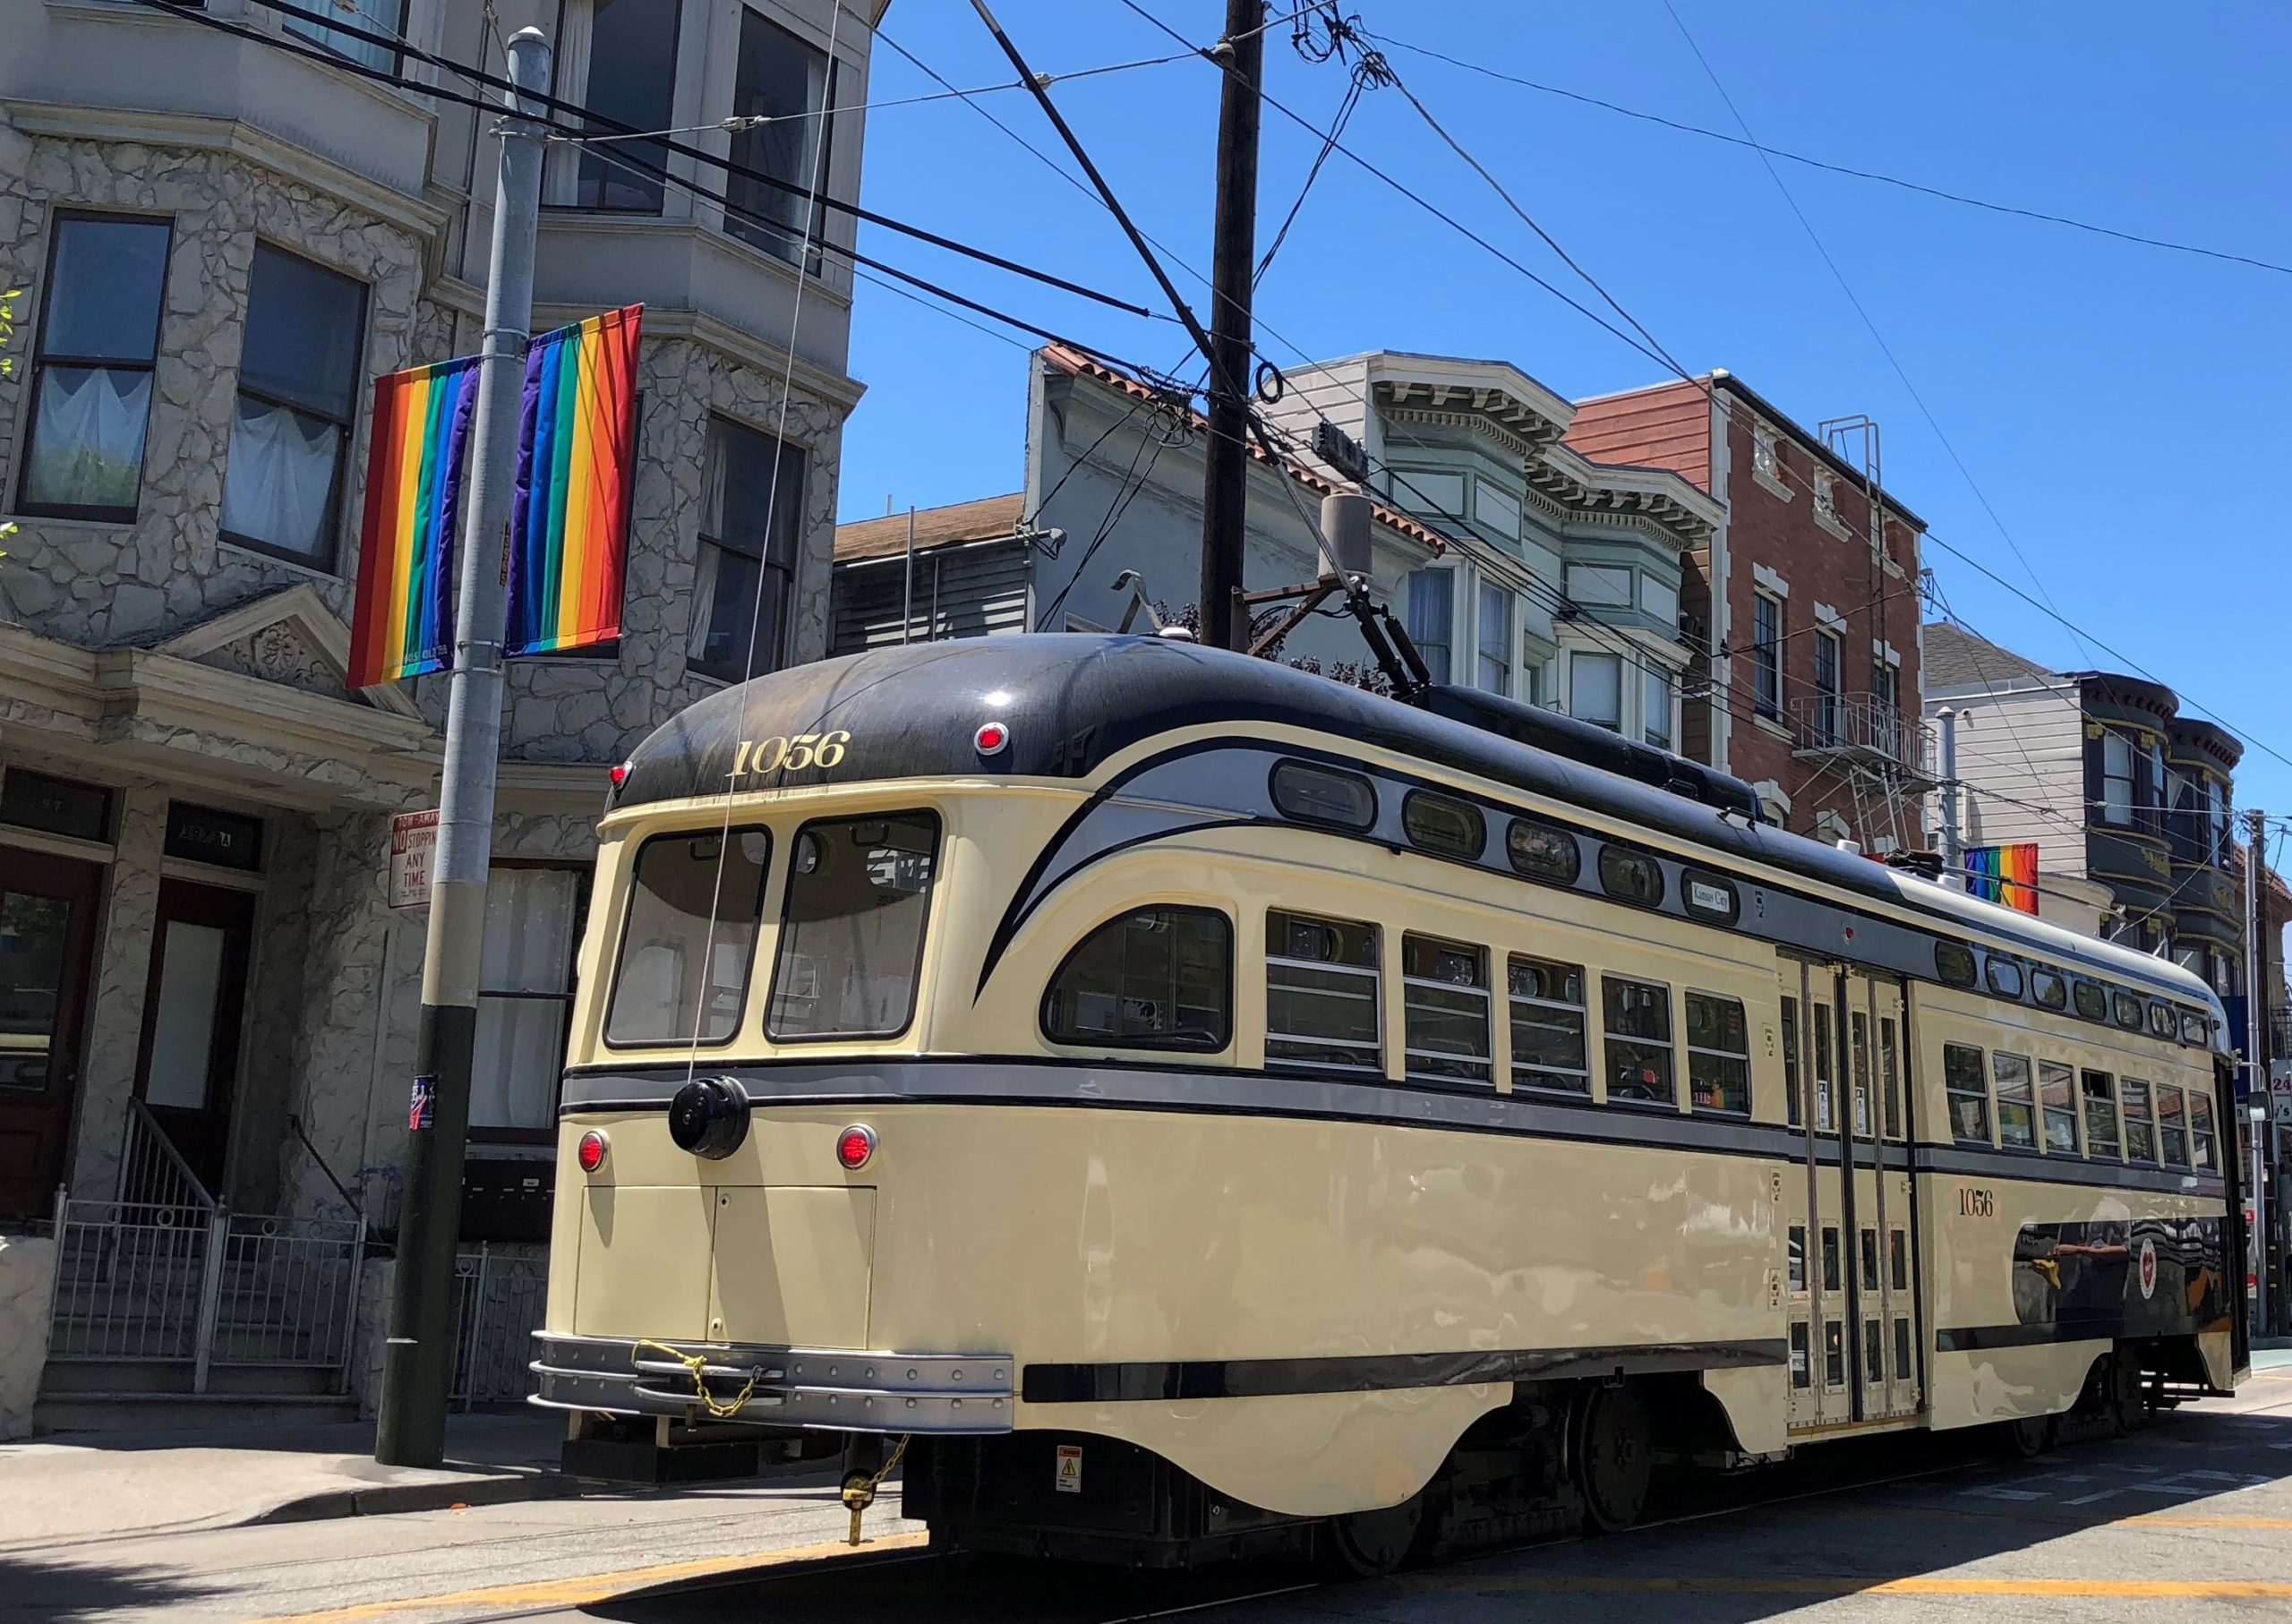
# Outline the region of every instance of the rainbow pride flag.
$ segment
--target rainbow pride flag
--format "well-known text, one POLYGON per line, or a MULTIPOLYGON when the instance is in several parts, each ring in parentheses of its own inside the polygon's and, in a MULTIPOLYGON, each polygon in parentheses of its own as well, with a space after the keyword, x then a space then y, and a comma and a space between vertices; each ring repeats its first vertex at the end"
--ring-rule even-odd
POLYGON ((527 355, 520 447, 508 563, 509 618, 504 654, 512 656, 561 653, 614 640, 620 633, 629 492, 633 470, 638 337, 642 306, 629 306, 543 335, 533 341, 527 355))
POLYGON ((1966 848, 1963 856, 1971 894, 2035 915, 2039 910, 2037 884, 2039 847, 2034 842, 1966 848))
POLYGON ((465 495, 479 375, 475 356, 377 377, 375 380, 348 685, 355 689, 442 670, 452 663, 458 511, 465 495))

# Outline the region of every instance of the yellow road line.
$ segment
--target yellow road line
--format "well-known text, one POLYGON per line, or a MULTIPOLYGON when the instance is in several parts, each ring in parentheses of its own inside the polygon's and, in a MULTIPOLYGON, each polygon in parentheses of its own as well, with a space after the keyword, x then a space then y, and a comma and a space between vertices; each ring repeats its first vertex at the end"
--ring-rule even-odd
POLYGON ((1833 1576, 1715 1577, 1522 1577, 1480 1580, 1436 1577, 1415 1582, 1417 1587, 1463 1592, 1565 1594, 1653 1594, 1808 1595, 1829 1597, 1860 1594, 2223 1600, 2292 1598, 2292 1581, 2193 1580, 2189 1581, 1922 1577, 1882 1579, 1833 1576))
MULTIPOLYGON (((856 1555, 853 1548, 840 1541, 831 1543, 699 1560, 558 1579, 490 1586, 433 1595, 373 1602, 258 1620, 256 1624, 346 1624, 408 1613, 476 1607, 579 1606, 603 1601, 622 1593, 680 1580, 856 1555)), ((928 1542, 927 1533, 917 1531, 869 1539, 860 1551, 881 1551, 919 1548, 928 1542)))

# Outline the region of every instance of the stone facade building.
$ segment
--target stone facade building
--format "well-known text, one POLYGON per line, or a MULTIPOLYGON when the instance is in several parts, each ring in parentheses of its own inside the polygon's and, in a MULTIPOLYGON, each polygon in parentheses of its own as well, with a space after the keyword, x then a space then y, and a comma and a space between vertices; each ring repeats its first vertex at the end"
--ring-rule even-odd
POLYGON ((1921 520, 1878 485, 1876 427, 1860 419, 1811 433, 1729 372, 1578 402, 1566 441, 1587 457, 1672 468, 1722 503, 1725 515, 1706 544, 1687 553, 1680 611, 1694 654, 1681 735, 1683 752, 1755 784, 1773 820, 1794 832, 1827 840, 1851 839, 1875 854, 1914 846, 1920 837, 1922 797, 1932 782, 1931 735, 1919 723, 1921 520))
MULTIPOLYGON (((436 805, 444 677, 357 692, 344 687, 372 377, 478 349, 495 163, 490 115, 448 99, 469 82, 417 51, 500 75, 507 33, 537 24, 555 43, 554 95, 643 131, 708 124, 736 113, 791 115, 748 133, 695 136, 694 145, 789 183, 795 196, 647 142, 551 144, 536 268, 535 330, 629 303, 646 305, 623 637, 594 656, 515 662, 509 669, 472 1165, 539 1158, 543 1190, 571 970, 606 767, 666 716, 728 680, 824 654, 840 435, 861 389, 846 372, 851 294, 849 215, 806 212, 801 188, 857 196, 874 0, 357 0, 334 26, 244 0, 208 0, 202 20, 116 0, 42 0, 16 7, 0 67, 0 286, 22 290, 0 400, 0 517, 15 521, 0 585, 0 1225, 41 1218, 57 1195, 114 1200, 124 1133, 138 1100, 216 1197, 238 1210, 297 1216, 357 1209, 385 1234, 392 1221, 423 936, 420 917, 387 905, 391 815, 436 805)), ((498 1202, 490 1219, 505 1237, 526 1223, 498 1202)))

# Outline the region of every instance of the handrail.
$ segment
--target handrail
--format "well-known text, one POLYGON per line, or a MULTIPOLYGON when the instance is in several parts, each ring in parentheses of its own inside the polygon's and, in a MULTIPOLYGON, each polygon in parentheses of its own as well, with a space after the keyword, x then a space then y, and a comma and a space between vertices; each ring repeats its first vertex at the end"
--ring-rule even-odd
POLYGON ((309 1137, 298 1115, 289 1114, 286 1119, 288 1125, 306 1151, 329 1183, 337 1191, 353 1214, 363 1218, 363 1202, 348 1190, 309 1137))
POLYGON ((121 1202, 160 1206, 192 1206, 211 1215, 220 1205, 172 1141, 142 1099, 130 1096, 125 1121, 119 1188, 121 1202), (172 1174, 173 1181, 188 1201, 155 1200, 150 1192, 137 1188, 139 1169, 156 1175, 172 1174))

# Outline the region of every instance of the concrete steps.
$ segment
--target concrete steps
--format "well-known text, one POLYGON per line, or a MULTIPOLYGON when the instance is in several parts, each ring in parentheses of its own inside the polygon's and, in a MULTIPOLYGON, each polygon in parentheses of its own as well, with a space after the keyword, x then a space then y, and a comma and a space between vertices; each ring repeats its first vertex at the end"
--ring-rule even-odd
POLYGON ((56 1432, 218 1427, 357 1420, 356 1401, 338 1396, 128 1391, 70 1392, 51 1397, 44 1390, 32 1415, 36 1431, 56 1432))

